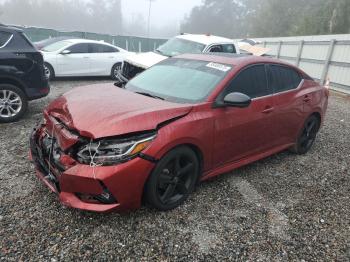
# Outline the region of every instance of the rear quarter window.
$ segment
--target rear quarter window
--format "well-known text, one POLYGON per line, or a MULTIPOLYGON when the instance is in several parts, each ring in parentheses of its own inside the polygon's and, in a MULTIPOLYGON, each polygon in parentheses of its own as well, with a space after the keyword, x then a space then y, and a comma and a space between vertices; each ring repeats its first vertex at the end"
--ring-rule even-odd
MULTIPOLYGON (((7 36, 3 37, 0 37, 2 40, 1 42, 5 40, 7 41, 2 47, 8 52, 35 52, 37 51, 35 47, 33 46, 31 42, 23 32, 19 32, 13 31, 15 32, 4 32, 6 33, 1 35, 7 35, 7 36), (8 34, 10 34, 10 35, 9 39, 8 34)), ((1 43, 0 46, 1 48, 1 43)))
POLYGON ((223 47, 223 52, 226 53, 236 53, 236 50, 234 45, 232 44, 226 44, 222 45, 223 47))
POLYGON ((31 41, 27 36, 25 33, 21 32, 20 34, 25 43, 24 45, 26 45, 28 47, 34 47, 34 46, 31 41))
POLYGON ((297 88, 302 80, 302 79, 299 73, 295 70, 286 66, 275 65, 271 65, 269 66, 270 70, 270 84, 275 94, 276 93, 292 90, 297 88))
POLYGON ((120 51, 116 48, 108 45, 100 44, 90 44, 90 52, 93 53, 111 53, 118 52, 120 51))
POLYGON ((116 48, 111 46, 105 45, 103 45, 103 52, 105 53, 109 53, 118 52, 120 51, 116 48))
POLYGON ((8 42, 12 36, 12 34, 8 32, 6 32, 0 31, 0 48, 5 46, 8 42))

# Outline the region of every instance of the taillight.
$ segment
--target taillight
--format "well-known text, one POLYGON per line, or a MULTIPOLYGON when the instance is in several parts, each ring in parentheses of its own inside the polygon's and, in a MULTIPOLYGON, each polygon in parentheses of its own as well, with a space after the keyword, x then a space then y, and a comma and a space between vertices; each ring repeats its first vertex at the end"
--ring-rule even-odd
POLYGON ((47 86, 46 88, 43 88, 38 91, 42 94, 48 94, 50 90, 47 86))

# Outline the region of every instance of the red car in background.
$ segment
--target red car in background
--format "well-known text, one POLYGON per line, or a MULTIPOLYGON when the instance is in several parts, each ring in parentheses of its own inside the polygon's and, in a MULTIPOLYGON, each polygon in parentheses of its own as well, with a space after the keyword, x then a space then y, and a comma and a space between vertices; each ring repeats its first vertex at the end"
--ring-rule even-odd
POLYGON ((328 101, 328 90, 316 82, 298 68, 274 59, 263 57, 221 54, 197 54, 180 56, 168 59, 152 67, 131 80, 124 89, 107 84, 76 88, 51 103, 44 112, 44 121, 33 132, 31 138, 31 155, 37 170, 37 174, 50 189, 58 194, 63 204, 76 208, 94 211, 126 210, 140 207, 143 197, 153 207, 160 210, 168 210, 179 206, 195 188, 196 183, 289 148, 299 154, 304 154, 311 148, 324 118, 328 101))

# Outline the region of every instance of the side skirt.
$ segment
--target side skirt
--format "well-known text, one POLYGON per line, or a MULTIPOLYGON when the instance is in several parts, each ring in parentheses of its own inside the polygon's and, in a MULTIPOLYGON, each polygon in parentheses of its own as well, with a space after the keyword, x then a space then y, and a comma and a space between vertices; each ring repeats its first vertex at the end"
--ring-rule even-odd
POLYGON ((245 158, 229 163, 210 171, 204 173, 200 181, 204 181, 208 179, 233 170, 238 168, 244 166, 262 159, 277 153, 289 148, 294 145, 292 142, 291 144, 287 144, 282 146, 276 147, 267 151, 245 158))

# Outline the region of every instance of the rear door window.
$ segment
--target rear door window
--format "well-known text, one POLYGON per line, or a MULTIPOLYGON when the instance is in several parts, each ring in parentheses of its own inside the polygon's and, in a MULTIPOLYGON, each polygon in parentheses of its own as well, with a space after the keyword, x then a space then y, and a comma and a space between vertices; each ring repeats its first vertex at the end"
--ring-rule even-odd
POLYGON ((89 45, 86 43, 82 43, 80 44, 76 44, 68 48, 67 49, 71 51, 72 54, 87 53, 89 52, 89 45))
POLYGON ((274 92, 274 93, 278 93, 295 89, 297 88, 302 80, 302 79, 298 72, 291 68, 285 67, 287 66, 273 65, 269 65, 270 70, 270 85, 274 92))
POLYGON ((12 34, 8 32, 0 31, 0 48, 5 47, 6 44, 8 43, 12 36, 12 34))
POLYGON ((254 65, 247 68, 242 71, 231 81, 229 85, 225 90, 223 96, 233 92, 237 92, 242 93, 248 95, 251 99, 256 98, 264 96, 271 94, 271 92, 268 87, 267 80, 265 65, 254 65))

